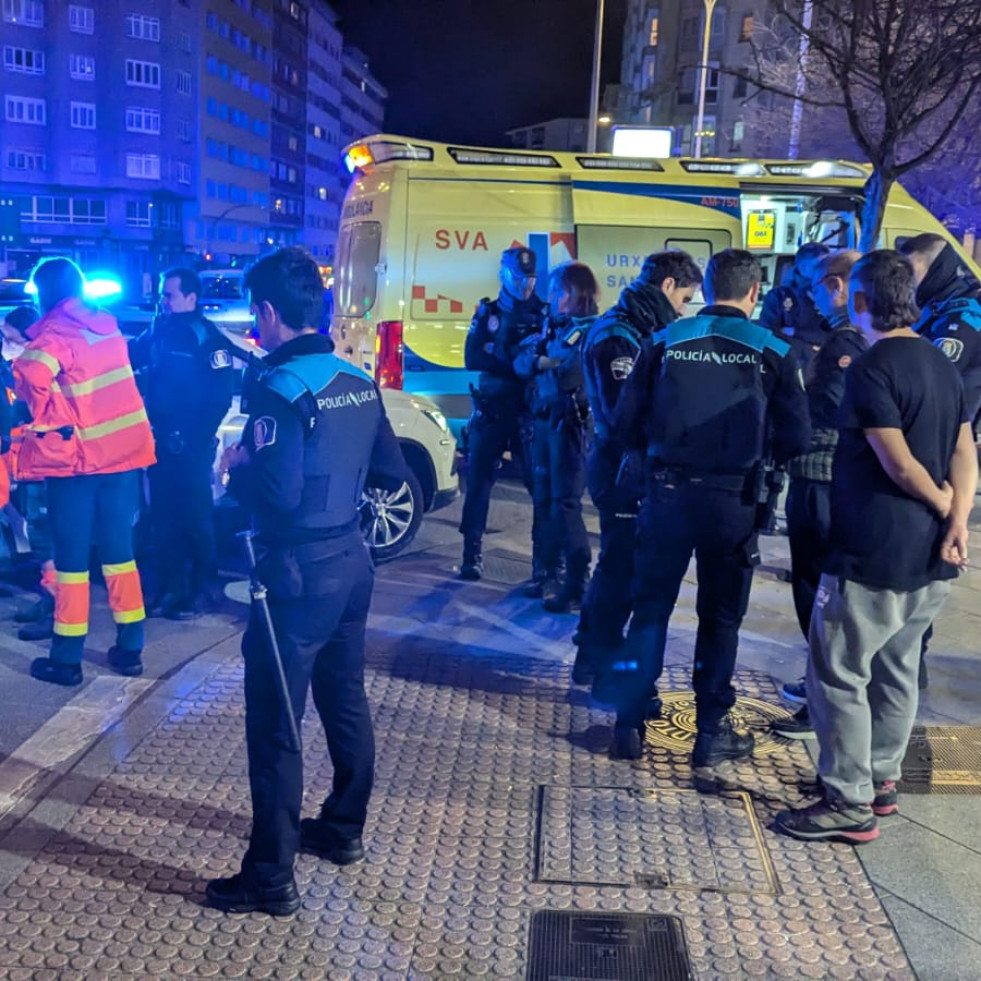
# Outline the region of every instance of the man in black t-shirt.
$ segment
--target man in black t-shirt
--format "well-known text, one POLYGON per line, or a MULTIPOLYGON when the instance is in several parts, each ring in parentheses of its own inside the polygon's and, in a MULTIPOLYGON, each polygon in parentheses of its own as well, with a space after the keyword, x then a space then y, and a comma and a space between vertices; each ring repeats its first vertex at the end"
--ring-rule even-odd
POLYGON ((810 628, 810 653, 806 681, 811 718, 820 743, 819 771, 825 799, 809 807, 779 814, 777 829, 802 840, 836 839, 858 844, 878 837, 877 816, 897 811, 896 784, 917 709, 917 675, 922 635, 941 608, 959 567, 966 565, 967 522, 977 485, 977 457, 962 388, 952 365, 939 349, 926 343, 909 327, 915 320, 913 271, 908 259, 886 249, 868 254, 852 269, 849 286, 851 319, 872 345, 848 370, 832 478, 832 550, 821 579, 810 628))

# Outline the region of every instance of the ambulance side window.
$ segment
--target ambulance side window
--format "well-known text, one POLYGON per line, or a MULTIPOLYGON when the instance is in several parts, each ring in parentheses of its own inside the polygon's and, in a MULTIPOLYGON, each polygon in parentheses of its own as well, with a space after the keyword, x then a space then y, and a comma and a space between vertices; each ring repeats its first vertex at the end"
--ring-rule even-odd
POLYGON ((356 318, 364 316, 374 305, 377 293, 377 278, 376 267, 380 257, 381 227, 380 222, 359 222, 341 227, 339 236, 335 274, 335 308, 337 315, 356 318))

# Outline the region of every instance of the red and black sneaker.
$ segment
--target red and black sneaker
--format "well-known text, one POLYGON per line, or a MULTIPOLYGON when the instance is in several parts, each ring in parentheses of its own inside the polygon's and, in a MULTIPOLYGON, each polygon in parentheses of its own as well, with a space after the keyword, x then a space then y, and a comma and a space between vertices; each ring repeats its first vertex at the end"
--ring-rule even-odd
POLYGON ((885 781, 874 785, 875 796, 871 806, 875 816, 887 816, 898 812, 898 792, 894 781, 885 781))

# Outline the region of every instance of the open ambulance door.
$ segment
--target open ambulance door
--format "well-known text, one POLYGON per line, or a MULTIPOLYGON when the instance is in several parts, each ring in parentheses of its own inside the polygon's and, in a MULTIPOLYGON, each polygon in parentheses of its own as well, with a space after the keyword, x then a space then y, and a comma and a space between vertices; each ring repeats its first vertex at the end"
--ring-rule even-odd
MULTIPOLYGON (((738 190, 626 180, 605 175, 601 180, 573 180, 573 208, 578 259, 591 267, 601 286, 601 308, 615 303, 620 291, 638 276, 646 255, 666 249, 680 249, 689 252, 703 270, 714 252, 741 244, 741 222, 738 190)), ((695 309, 702 301, 696 296, 695 309)))

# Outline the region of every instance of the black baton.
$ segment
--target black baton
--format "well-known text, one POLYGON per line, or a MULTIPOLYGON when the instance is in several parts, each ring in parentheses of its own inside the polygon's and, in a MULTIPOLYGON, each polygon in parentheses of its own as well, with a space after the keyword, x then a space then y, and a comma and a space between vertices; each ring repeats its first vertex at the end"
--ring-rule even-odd
POLYGON ((253 542, 253 532, 248 530, 239 534, 243 539, 248 560, 250 576, 250 594, 253 606, 259 611, 259 615, 264 625, 269 648, 275 667, 280 695, 289 724, 291 740, 291 750, 301 752, 300 737, 293 709, 281 655, 269 608, 266 586, 259 580, 253 542))

